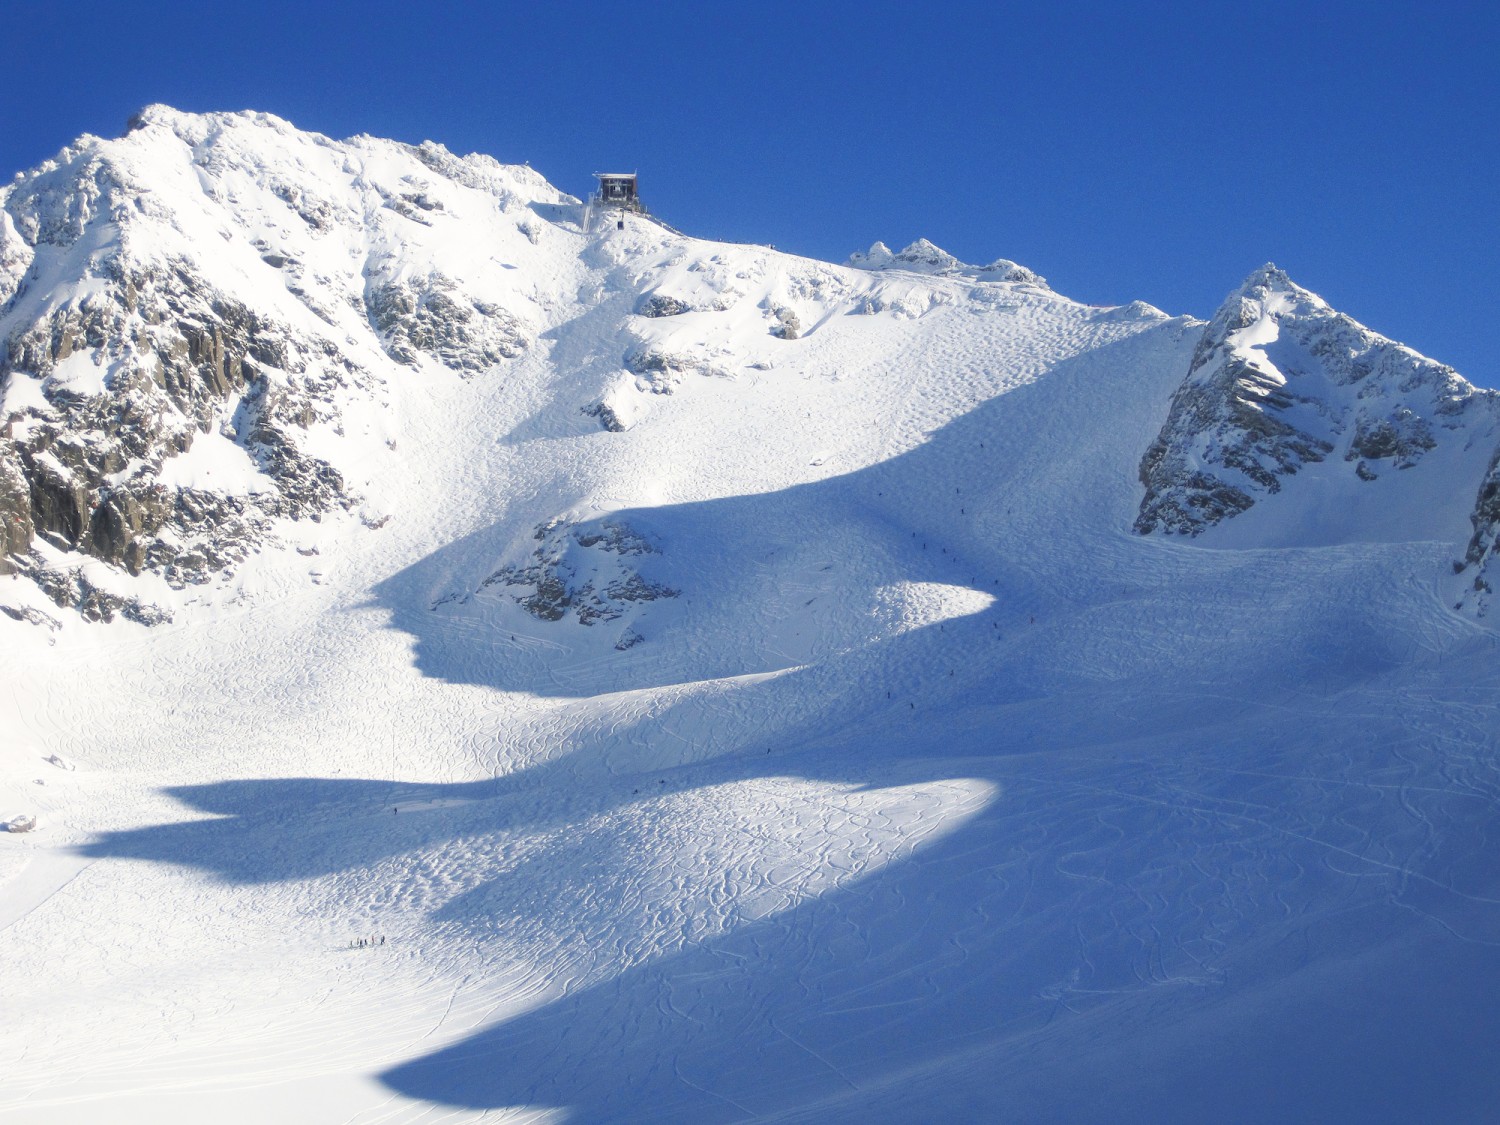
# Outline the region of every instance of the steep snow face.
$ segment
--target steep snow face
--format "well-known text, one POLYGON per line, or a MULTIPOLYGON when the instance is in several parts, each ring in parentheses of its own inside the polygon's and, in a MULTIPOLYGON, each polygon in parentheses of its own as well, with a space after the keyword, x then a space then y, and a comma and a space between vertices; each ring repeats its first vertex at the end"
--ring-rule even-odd
POLYGON ((1495 444, 1500 399, 1467 383, 1452 370, 1366 329, 1268 265, 1250 276, 1206 325, 1184 382, 1174 393, 1165 423, 1140 464, 1144 490, 1135 530, 1195 536, 1215 528, 1212 545, 1276 545, 1455 537, 1473 508, 1475 492, 1495 444))
POLYGON ((575 203, 526 168, 369 138, 334 143, 264 114, 187 115, 159 106, 145 110, 121 140, 83 139, 0 191, 0 426, 0 553, 62 603, 93 617, 161 618, 174 589, 206 583, 244 561, 284 523, 357 509, 361 498, 348 473, 393 442, 392 385, 420 367, 443 367, 468 377, 519 356, 534 340, 559 277, 536 265, 554 228, 542 216, 575 203), (82 577, 78 557, 95 557, 142 579, 124 599, 94 589, 82 577))

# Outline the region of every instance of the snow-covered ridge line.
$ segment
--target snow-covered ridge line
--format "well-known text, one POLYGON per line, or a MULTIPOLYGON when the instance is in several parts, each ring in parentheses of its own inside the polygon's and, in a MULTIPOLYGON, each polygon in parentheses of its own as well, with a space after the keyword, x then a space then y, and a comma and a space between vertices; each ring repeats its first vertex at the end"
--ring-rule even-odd
MULTIPOLYGON (((649 319, 711 308, 747 319, 769 338, 793 342, 839 311, 915 318, 967 299, 964 283, 1004 282, 1041 287, 1041 279, 1008 261, 973 270, 922 242, 885 264, 890 276, 874 277, 757 248, 715 247, 654 223, 648 252, 621 261, 598 240, 581 239, 579 203, 526 166, 364 136, 338 141, 257 112, 192 114, 153 104, 134 116, 120 139, 82 138, 0 191, 0 566, 29 574, 52 600, 96 616, 165 617, 175 589, 218 582, 296 522, 370 505, 349 483, 349 466, 385 458, 399 428, 391 411, 402 384, 443 371, 488 378, 527 352, 545 327, 575 317, 621 284, 641 295, 630 310, 649 319), (118 597, 93 599, 76 594, 87 558, 118 568, 118 597), (577 271, 581 257, 595 296, 582 298, 561 280, 577 271)), ((669 393, 686 374, 722 375, 772 362, 737 346, 682 346, 674 329, 643 329, 629 315, 618 322, 615 370, 582 408, 616 432, 640 420, 652 393, 669 393)))
POLYGON ((923 237, 898 252, 892 252, 883 242, 877 241, 867 251, 853 253, 846 264, 855 268, 874 271, 899 270, 936 276, 969 278, 973 280, 1024 283, 1046 288, 1046 281, 1040 275, 1007 259, 998 259, 987 265, 972 265, 963 262, 923 237))

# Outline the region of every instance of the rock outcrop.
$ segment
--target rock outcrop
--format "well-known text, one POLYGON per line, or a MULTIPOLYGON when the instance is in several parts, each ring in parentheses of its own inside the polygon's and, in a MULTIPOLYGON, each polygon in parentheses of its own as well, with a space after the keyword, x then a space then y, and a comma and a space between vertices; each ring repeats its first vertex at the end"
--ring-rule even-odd
POLYGON ((1480 486, 1471 518, 1473 533, 1463 557, 1455 566, 1456 572, 1463 577, 1464 584, 1456 608, 1468 609, 1483 617, 1491 607, 1495 585, 1500 582, 1500 450, 1496 450, 1480 486))
POLYGON ((530 343, 516 318, 499 307, 463 293, 456 282, 438 273, 426 277, 420 285, 397 282, 370 288, 365 297, 371 321, 380 333, 388 356, 409 367, 417 363, 419 353, 425 353, 451 369, 470 376, 520 355, 530 343))
POLYGON ((539 526, 533 535, 539 544, 525 563, 503 567, 486 578, 481 588, 500 586, 508 589, 513 600, 539 621, 558 621, 571 614, 583 625, 620 620, 634 607, 660 599, 677 597, 679 592, 663 583, 650 580, 640 573, 638 559, 658 553, 648 539, 622 522, 606 519, 576 525, 559 520, 539 526))
MULTIPOLYGON (((30 319, 23 308, 7 319, 0 369, 6 391, 8 439, 0 453, 0 502, 5 554, 14 557, 39 536, 60 550, 92 555, 137 574, 149 568, 178 585, 200 581, 245 557, 273 517, 301 518, 351 503, 341 475, 329 464, 303 452, 295 435, 316 421, 337 419, 328 390, 365 376, 332 348, 216 290, 184 259, 139 264, 122 254, 102 261, 88 294, 30 319), (237 444, 266 478, 266 489, 250 497, 163 485, 163 466, 209 436, 237 444), (17 501, 22 480, 30 502, 23 508, 17 501)), ((24 281, 11 305, 23 305, 30 291, 24 281)))

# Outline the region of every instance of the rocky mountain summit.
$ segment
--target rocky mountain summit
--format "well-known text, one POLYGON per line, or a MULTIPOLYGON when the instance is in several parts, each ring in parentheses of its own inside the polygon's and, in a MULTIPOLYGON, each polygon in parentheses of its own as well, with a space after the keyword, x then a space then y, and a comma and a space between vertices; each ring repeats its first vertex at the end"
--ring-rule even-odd
MULTIPOLYGON (((1172 397, 1164 425, 1141 459, 1140 475, 1145 491, 1134 527, 1139 534, 1204 535, 1279 493, 1302 491, 1326 505, 1342 504, 1366 490, 1377 491, 1408 474, 1443 495, 1444 503, 1422 507, 1395 503, 1413 537, 1451 535, 1441 516, 1455 497, 1469 497, 1493 458, 1500 429, 1500 395, 1473 387, 1454 371, 1362 326, 1268 265, 1252 273, 1206 324, 1185 380, 1172 397)), ((1472 571, 1471 596, 1486 593, 1485 565, 1494 551, 1493 467, 1468 510, 1474 535, 1457 569, 1472 571)), ((1372 534, 1368 526, 1351 537, 1372 534)))

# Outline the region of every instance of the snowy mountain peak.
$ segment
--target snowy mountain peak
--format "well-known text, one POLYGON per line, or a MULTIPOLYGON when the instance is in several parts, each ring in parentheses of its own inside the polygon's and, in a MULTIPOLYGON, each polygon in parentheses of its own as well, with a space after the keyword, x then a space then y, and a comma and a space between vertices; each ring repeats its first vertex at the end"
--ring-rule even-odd
POLYGON ((313 138, 321 135, 302 132, 284 119, 273 114, 255 111, 191 113, 160 103, 153 103, 142 108, 126 122, 126 135, 144 130, 161 129, 190 144, 204 144, 214 132, 226 129, 243 128, 260 128, 285 136, 297 134, 313 138))
POLYGON ((393 372, 436 367, 469 377, 520 356, 531 344, 559 283, 554 270, 538 267, 576 202, 527 168, 367 137, 338 142, 262 113, 189 114, 154 104, 135 116, 121 139, 82 138, 0 192, 0 510, 7 567, 27 573, 56 601, 98 616, 160 616, 143 605, 171 601, 170 592, 226 574, 291 522, 360 508, 348 472, 393 444, 393 372), (122 585, 116 572, 79 566, 87 558, 103 560, 140 580, 122 585))
MULTIPOLYGON (((390 505, 364 483, 397 466, 403 397, 448 378, 491 380, 541 350, 516 392, 542 399, 567 386, 566 421, 538 426, 619 434, 642 425, 697 376, 723 384, 797 360, 806 338, 847 330, 850 356, 895 328, 966 308, 997 317, 1021 307, 1069 308, 1089 326, 1070 341, 1163 319, 1145 305, 1096 314, 1052 296, 1039 276, 1007 259, 976 267, 921 238, 895 253, 881 241, 849 260, 855 270, 691 239, 646 220, 585 232, 577 202, 527 167, 365 136, 339 142, 259 112, 192 114, 153 104, 115 141, 86 136, 0 192, 0 555, 56 602, 95 615, 156 619, 186 588, 219 582, 264 548, 307 539, 299 523, 382 522, 390 505)), ((1145 491, 1134 525, 1140 533, 1214 534, 1225 543, 1401 536, 1415 519, 1434 538, 1470 537, 1467 565, 1483 575, 1495 536, 1472 500, 1493 450, 1494 400, 1442 366, 1363 328, 1268 264, 1253 272, 1207 323, 1157 436, 1139 464, 1145 491), (1268 495, 1295 491, 1302 499, 1263 521, 1249 511, 1268 495), (1428 488, 1416 505, 1370 501, 1373 482, 1402 494, 1428 488), (1316 484, 1288 489, 1298 474, 1316 484)), ((1013 369, 989 357, 971 364, 963 394, 1037 376, 1026 359, 1013 369)), ((493 561, 489 574, 534 564, 522 556, 493 561)), ((527 527, 548 524, 563 511, 530 512, 527 527)))
POLYGON ((1286 272, 1278 267, 1272 262, 1267 262, 1249 274, 1236 292, 1240 295, 1263 294, 1274 292, 1294 293, 1321 301, 1315 295, 1295 284, 1286 272))
POLYGON ((1269 264, 1255 271, 1232 293, 1204 328, 1184 382, 1173 396, 1165 424, 1140 464, 1145 491, 1135 530, 1196 536, 1235 517, 1246 526, 1226 541, 1263 543, 1329 541, 1410 536, 1419 522, 1433 538, 1451 537, 1468 513, 1495 434, 1497 396, 1475 389, 1452 370, 1358 324, 1269 264), (1286 491, 1297 495, 1263 520, 1244 516, 1263 499, 1286 491), (1390 488, 1407 497, 1373 505, 1373 493, 1390 488))
POLYGON ((938 273, 963 267, 963 263, 925 238, 920 238, 898 253, 894 253, 882 242, 877 240, 866 253, 856 253, 850 257, 848 264, 855 267, 875 270, 884 269, 904 269, 914 272, 938 273))
POLYGON ((845 263, 850 267, 875 270, 887 268, 895 256, 893 251, 882 241, 876 240, 867 251, 853 253, 845 263))
MULTIPOLYGON (((1321 297, 1295 284, 1285 272, 1270 262, 1249 274, 1241 285, 1226 298, 1209 322, 1204 339, 1221 345, 1231 336, 1264 321, 1268 317, 1275 319, 1331 313, 1331 309, 1321 297)), ((1199 358, 1207 358, 1205 351, 1199 358)))

